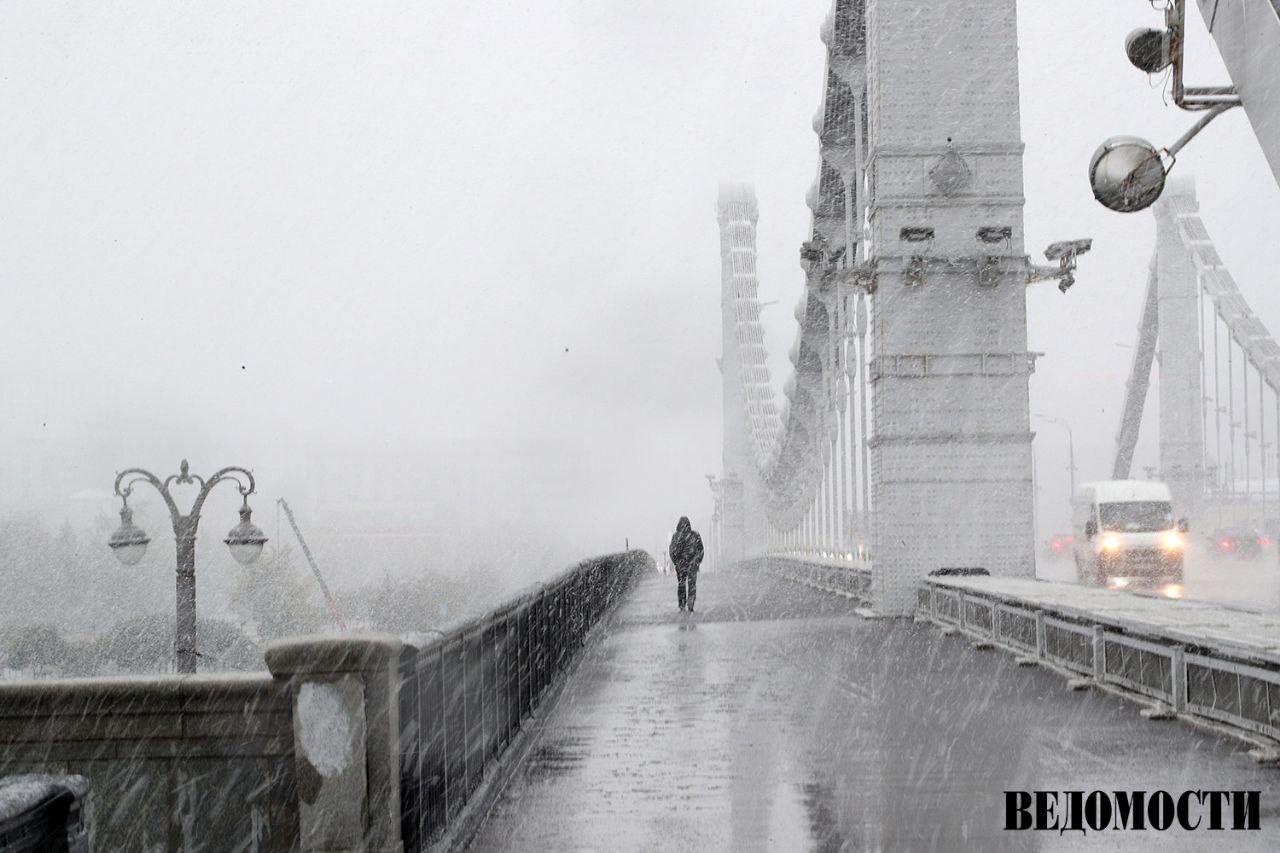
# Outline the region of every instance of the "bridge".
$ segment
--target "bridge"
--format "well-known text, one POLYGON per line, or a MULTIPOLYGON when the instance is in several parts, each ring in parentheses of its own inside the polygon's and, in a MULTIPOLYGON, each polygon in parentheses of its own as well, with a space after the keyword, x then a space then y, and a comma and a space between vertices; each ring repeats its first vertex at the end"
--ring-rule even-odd
MULTIPOLYGON (((725 185, 719 195, 724 456, 711 538, 718 569, 703 574, 697 615, 675 611, 671 578, 640 550, 591 558, 476 619, 418 636, 304 636, 268 648, 265 672, 0 684, 0 773, 78 774, 89 784, 96 844, 103 849, 271 850, 932 848, 1037 846, 1037 837, 1008 831, 1005 791, 1258 791, 1237 822, 1261 824, 1244 840, 1274 849, 1280 834, 1280 615, 1036 580, 1029 387, 1037 356, 1027 347, 1026 288, 1048 280, 1070 287, 1077 246, 1036 265, 1025 250, 1014 0, 960 0, 950 3, 838 0, 821 32, 829 61, 816 128, 821 164, 809 197, 813 227, 799 254, 807 285, 795 312, 794 372, 776 397, 764 340, 756 267, 756 200, 748 185, 725 185), (912 61, 926 44, 935 62, 912 61)), ((1280 508, 1280 352, 1217 258, 1188 183, 1173 184, 1156 208, 1157 243, 1117 440, 1115 474, 1127 474, 1159 350, 1160 473, 1200 525, 1212 519, 1261 524, 1280 508)), ((1078 812, 1058 817, 1072 831, 1127 838, 1078 812)), ((1150 818, 1191 845, 1195 834, 1157 807, 1150 818)))

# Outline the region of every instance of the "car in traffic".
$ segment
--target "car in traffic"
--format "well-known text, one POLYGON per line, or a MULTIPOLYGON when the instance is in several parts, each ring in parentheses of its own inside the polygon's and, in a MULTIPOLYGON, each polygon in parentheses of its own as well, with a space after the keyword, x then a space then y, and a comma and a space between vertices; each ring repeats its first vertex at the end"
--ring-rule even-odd
POLYGON ((1264 549, 1272 545, 1272 538, 1267 534, 1254 528, 1240 526, 1220 528, 1212 532, 1209 537, 1215 553, 1222 556, 1230 556, 1242 559, 1253 559, 1259 557, 1264 549))
POLYGON ((1117 480, 1083 483, 1074 495, 1072 508, 1073 549, 1078 581, 1082 584, 1115 587, 1181 584, 1186 543, 1187 521, 1174 516, 1171 492, 1165 483, 1154 481, 1117 480))
POLYGON ((1045 543, 1045 551, 1048 556, 1052 558, 1064 558, 1071 555, 1074 541, 1074 536, 1069 533, 1059 533, 1049 538, 1045 543))

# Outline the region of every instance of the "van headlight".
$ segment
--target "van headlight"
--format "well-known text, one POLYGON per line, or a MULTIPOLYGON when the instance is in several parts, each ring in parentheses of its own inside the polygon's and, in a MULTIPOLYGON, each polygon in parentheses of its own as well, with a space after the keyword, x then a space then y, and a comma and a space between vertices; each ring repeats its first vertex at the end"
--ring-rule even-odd
POLYGON ((1121 546, 1121 541, 1119 535, 1112 533, 1105 533, 1100 540, 1100 547, 1105 552, 1115 552, 1119 550, 1121 546))
POLYGON ((1163 549, 1170 552, 1181 551, 1185 546, 1185 536, 1179 531, 1175 529, 1173 530, 1167 530, 1162 533, 1160 541, 1163 549))

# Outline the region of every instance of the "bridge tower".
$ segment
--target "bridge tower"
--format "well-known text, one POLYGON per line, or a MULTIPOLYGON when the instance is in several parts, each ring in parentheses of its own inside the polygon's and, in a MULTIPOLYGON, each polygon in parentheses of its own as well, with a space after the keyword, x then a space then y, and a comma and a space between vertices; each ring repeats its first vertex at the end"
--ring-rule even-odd
POLYGON ((765 512, 766 490, 759 470, 766 448, 756 446, 762 437, 776 434, 778 417, 766 361, 759 306, 755 248, 758 207, 753 189, 745 185, 727 185, 720 187, 717 210, 721 239, 722 300, 722 353, 719 363, 722 380, 723 444, 723 474, 717 484, 719 499, 719 545, 717 559, 728 565, 760 550, 767 530, 765 512))
MULTIPOLYGON (((1177 218, 1179 209, 1198 210, 1193 183, 1188 180, 1170 181, 1163 198, 1155 206, 1157 241, 1155 262, 1157 311, 1156 319, 1159 360, 1159 460, 1161 477, 1170 487, 1177 512, 1200 521, 1204 490, 1204 431, 1205 405, 1202 387, 1201 327, 1199 281, 1194 263, 1179 233, 1177 218)), ((1246 471, 1249 445, 1246 441, 1246 471)))
POLYGON ((874 273, 871 379, 873 431, 870 456, 873 521, 872 606, 882 614, 904 614, 914 609, 918 578, 940 567, 977 566, 997 575, 1032 576, 1035 570, 1028 384, 1035 357, 1028 352, 1025 295, 1028 264, 1023 248, 1023 193, 1015 0, 878 0, 867 5, 867 73, 869 120, 869 265, 874 273))
POLYGON ((1173 493, 1176 511, 1202 530, 1225 525, 1252 525, 1274 533, 1280 521, 1280 384, 1280 345, 1252 309, 1214 245, 1199 212, 1193 181, 1186 179, 1171 181, 1155 207, 1156 241, 1116 443, 1113 477, 1129 478, 1144 415, 1155 356, 1158 347, 1159 473, 1173 493))

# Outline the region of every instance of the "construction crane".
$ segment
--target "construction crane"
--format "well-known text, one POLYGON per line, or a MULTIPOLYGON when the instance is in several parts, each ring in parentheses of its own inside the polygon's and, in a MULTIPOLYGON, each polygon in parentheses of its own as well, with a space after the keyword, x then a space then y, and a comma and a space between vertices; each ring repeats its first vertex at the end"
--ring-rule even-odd
POLYGON ((322 592, 329 608, 339 628, 343 631, 347 631, 347 624, 335 598, 327 586, 309 547, 299 527, 292 511, 284 498, 279 498, 277 503, 283 509, 322 592))

